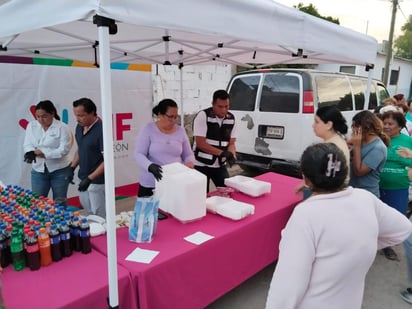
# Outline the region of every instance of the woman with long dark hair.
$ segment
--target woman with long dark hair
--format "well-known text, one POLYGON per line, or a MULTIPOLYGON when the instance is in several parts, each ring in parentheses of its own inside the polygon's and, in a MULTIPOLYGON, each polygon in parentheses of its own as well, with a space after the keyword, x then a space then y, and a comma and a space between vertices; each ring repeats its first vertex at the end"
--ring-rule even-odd
MULTIPOLYGON (((345 135, 348 131, 348 127, 346 123, 346 120, 340 111, 336 106, 323 106, 317 109, 312 127, 314 132, 316 136, 320 138, 326 143, 334 143, 344 153, 345 159, 349 162, 350 158, 350 154, 348 146, 345 139, 345 135)), ((310 190, 302 184, 300 184, 295 188, 295 192, 303 191, 303 197, 306 198, 311 194, 310 190)), ((346 179, 346 183, 350 182, 349 181, 349 173, 346 179)))
POLYGON ((387 148, 390 143, 390 139, 383 131, 383 122, 373 113, 367 110, 357 113, 352 120, 352 135, 349 142, 352 147, 351 153, 350 176, 350 185, 357 188, 362 188, 369 191, 379 197, 380 197, 379 187, 380 175, 386 160, 387 154, 387 148))

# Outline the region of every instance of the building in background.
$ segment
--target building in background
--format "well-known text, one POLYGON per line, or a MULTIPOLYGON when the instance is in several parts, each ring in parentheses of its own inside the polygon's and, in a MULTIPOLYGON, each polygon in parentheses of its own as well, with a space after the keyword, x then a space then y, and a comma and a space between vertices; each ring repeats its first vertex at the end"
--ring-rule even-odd
MULTIPOLYGON (((390 69, 388 83, 386 86, 389 92, 392 96, 398 93, 403 93, 407 99, 412 99, 411 87, 412 83, 412 60, 401 58, 394 56, 390 63, 390 69)), ((333 71, 349 73, 367 76, 368 73, 366 72, 364 67, 352 65, 334 64, 321 64, 316 67, 321 70, 333 71)), ((386 57, 386 53, 384 52, 385 44, 381 44, 381 49, 377 53, 377 60, 373 72, 373 78, 383 80, 384 70, 386 57)))
POLYGON ((218 65, 207 65, 185 66, 181 70, 176 66, 152 65, 153 87, 153 102, 157 104, 162 98, 171 98, 180 104, 184 105, 179 105, 179 109, 185 114, 193 114, 211 105, 212 95, 215 90, 220 89, 226 89, 228 83, 231 77, 235 72, 236 67, 231 65, 216 64, 218 65))

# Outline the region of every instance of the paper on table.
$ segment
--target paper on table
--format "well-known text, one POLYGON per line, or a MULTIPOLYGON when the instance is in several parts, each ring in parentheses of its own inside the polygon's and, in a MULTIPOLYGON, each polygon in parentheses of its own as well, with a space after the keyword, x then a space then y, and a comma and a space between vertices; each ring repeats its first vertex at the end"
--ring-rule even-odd
POLYGON ((134 251, 129 254, 126 258, 126 260, 136 262, 144 263, 149 264, 159 253, 159 251, 150 250, 138 248, 137 247, 134 251))
POLYGON ((185 240, 194 244, 199 245, 215 237, 210 235, 209 235, 199 231, 200 232, 197 232, 184 238, 185 240))

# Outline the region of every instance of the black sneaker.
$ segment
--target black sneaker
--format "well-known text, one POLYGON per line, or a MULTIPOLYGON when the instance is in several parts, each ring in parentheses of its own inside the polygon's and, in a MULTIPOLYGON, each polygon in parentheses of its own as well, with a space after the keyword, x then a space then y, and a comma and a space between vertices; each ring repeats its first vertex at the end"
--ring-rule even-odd
POLYGON ((399 260, 399 259, 395 251, 390 247, 385 247, 387 248, 383 248, 382 251, 386 258, 390 260, 400 261, 399 260))
POLYGON ((408 288, 405 290, 400 292, 401 298, 405 301, 411 304, 412 304, 412 288, 408 288))

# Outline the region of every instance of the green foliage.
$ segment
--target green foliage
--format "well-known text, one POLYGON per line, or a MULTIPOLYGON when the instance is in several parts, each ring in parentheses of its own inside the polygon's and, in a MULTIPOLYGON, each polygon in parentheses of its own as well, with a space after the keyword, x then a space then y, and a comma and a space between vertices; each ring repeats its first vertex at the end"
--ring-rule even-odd
POLYGON ((395 54, 396 56, 408 59, 412 59, 412 15, 409 15, 408 21, 403 25, 401 29, 403 32, 401 35, 396 38, 394 43, 395 49, 395 54))
POLYGON ((305 6, 303 3, 299 3, 297 6, 293 6, 296 8, 306 13, 314 16, 331 22, 339 25, 340 23, 339 18, 334 18, 330 16, 323 16, 319 13, 317 8, 312 4, 310 2, 310 4, 305 6))

